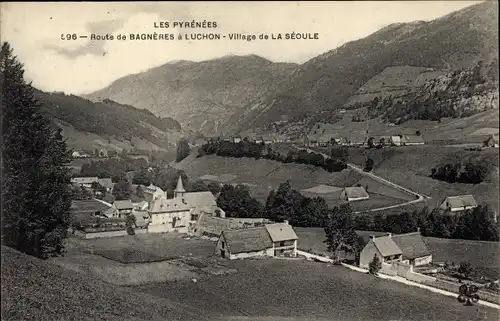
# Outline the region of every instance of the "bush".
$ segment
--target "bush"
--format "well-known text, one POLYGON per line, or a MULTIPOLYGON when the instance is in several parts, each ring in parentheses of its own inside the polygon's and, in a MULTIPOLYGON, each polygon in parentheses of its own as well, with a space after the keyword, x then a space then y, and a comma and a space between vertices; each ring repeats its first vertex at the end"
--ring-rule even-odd
POLYGON ((369 264, 369 273, 373 275, 377 275, 382 266, 381 267, 381 262, 376 254, 374 254, 374 256, 372 260, 369 264))

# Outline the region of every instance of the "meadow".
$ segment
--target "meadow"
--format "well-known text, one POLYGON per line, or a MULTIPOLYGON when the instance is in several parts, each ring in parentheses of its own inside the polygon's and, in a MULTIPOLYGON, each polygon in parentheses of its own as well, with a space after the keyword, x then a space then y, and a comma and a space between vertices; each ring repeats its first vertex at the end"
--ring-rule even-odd
POLYGON ((422 320, 459 321, 475 319, 479 310, 486 313, 489 319, 498 317, 498 311, 481 307, 465 307, 454 298, 439 295, 420 288, 412 287, 399 283, 380 279, 339 266, 300 260, 239 260, 226 263, 239 271, 235 274, 211 277, 197 282, 181 281, 174 283, 137 286, 137 290, 162 297, 189 302, 215 316, 223 315, 263 320, 293 319, 304 320, 422 320))

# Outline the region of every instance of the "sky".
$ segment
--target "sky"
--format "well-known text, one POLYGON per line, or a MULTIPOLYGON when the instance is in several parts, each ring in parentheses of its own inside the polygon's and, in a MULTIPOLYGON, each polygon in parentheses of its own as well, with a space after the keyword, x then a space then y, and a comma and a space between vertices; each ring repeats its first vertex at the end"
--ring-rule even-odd
POLYGON ((479 1, 370 1, 266 2, 236 2, 72 2, 51 3, 19 2, 1 3, 1 39, 10 43, 16 55, 25 66, 25 77, 37 88, 47 91, 62 91, 75 94, 85 94, 105 87, 120 77, 141 72, 172 61, 181 60, 203 61, 229 55, 244 55, 255 54, 276 62, 289 62, 302 63, 318 55, 338 47, 347 42, 362 38, 392 23, 422 20, 428 21, 474 4, 479 1), (299 40, 295 39, 242 41, 228 39, 229 34, 234 33, 275 36, 292 32, 304 34, 318 34, 318 39, 299 40), (176 40, 131 40, 129 34, 154 33, 174 34, 176 40), (178 34, 221 34, 221 40, 177 40, 178 34), (216 22, 217 28, 184 28, 186 22, 216 22), (90 34, 101 35, 112 34, 115 40, 90 40, 90 34), (75 40, 62 40, 60 36, 67 34, 89 37, 75 40), (154 28, 161 22, 169 22, 169 28, 154 28), (127 35, 127 40, 116 40, 118 34, 127 35), (183 22, 183 28, 173 26, 173 22, 183 22))

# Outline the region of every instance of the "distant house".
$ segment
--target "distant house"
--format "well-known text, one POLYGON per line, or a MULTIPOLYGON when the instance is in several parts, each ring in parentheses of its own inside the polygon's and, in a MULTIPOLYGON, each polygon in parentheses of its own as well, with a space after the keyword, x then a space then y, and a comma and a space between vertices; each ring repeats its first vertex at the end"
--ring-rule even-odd
POLYGON ((72 157, 75 158, 80 158, 81 156, 80 152, 76 151, 73 151, 72 153, 72 157))
POLYGON ((424 143, 424 141, 422 137, 417 135, 404 135, 401 140, 401 144, 405 146, 419 145, 423 145, 424 143))
POLYGON ((149 203, 149 205, 156 199, 166 196, 165 192, 159 187, 156 186, 152 184, 148 185, 150 186, 144 187, 143 188, 143 192, 144 200, 149 203))
POLYGON ((70 209, 70 213, 72 214, 96 216, 100 216, 105 217, 105 213, 112 207, 108 205, 104 202, 96 199, 91 199, 89 200, 72 200, 70 209))
POLYGON ((269 220, 261 218, 233 218, 217 217, 211 214, 207 213, 201 213, 200 217, 192 229, 192 233, 197 236, 201 236, 214 237, 218 238, 224 230, 232 230, 248 228, 258 227, 270 222, 269 220))
POLYGON ((397 135, 395 135, 390 137, 390 144, 394 146, 401 146, 402 142, 401 144, 401 137, 397 135))
POLYGON ((97 156, 101 158, 109 157, 108 156, 108 151, 105 149, 103 148, 98 150, 98 154, 97 156))
POLYGON ((111 192, 114 186, 114 184, 110 178, 100 178, 102 179, 98 179, 98 183, 103 187, 105 188, 107 192, 111 192))
POLYGON ((115 211, 111 204, 95 199, 89 200, 73 200, 71 205, 70 214, 70 220, 72 227, 85 232, 89 228, 94 228, 98 227, 103 228, 109 228, 111 227, 120 229, 124 222, 113 215, 115 211))
POLYGON ((224 258, 232 259, 236 259, 254 257, 273 257, 287 254, 292 256, 296 256, 297 240, 297 236, 292 227, 287 222, 283 223, 269 224, 262 227, 232 230, 224 230, 220 236, 216 246, 216 253, 224 258))
POLYGON ((197 146, 201 146, 207 144, 207 140, 206 140, 202 138, 198 138, 200 139, 196 139, 194 142, 194 145, 197 146))
POLYGON ((93 183, 98 183, 99 181, 98 177, 73 177, 75 178, 71 178, 71 183, 77 184, 84 187, 89 188, 91 188, 93 183))
POLYGON ((360 253, 360 267, 368 268, 369 264, 373 259, 376 254, 382 263, 391 263, 400 262, 409 264, 415 266, 420 266, 432 263, 432 255, 424 241, 420 232, 414 232, 410 233, 395 235, 388 233, 387 235, 378 237, 372 236, 370 240, 360 253))
POLYGON ((349 202, 363 200, 369 199, 369 196, 364 187, 347 187, 345 188, 344 188, 341 194, 341 198, 349 202))
POLYGON ((365 138, 359 137, 353 137, 349 138, 349 145, 355 147, 361 147, 365 145, 365 138))
POLYGON ((113 203, 113 206, 116 210, 115 216, 119 218, 122 218, 127 216, 125 215, 131 214, 134 207, 131 201, 132 200, 118 200, 113 203))
POLYGON ((488 147, 492 147, 497 148, 499 147, 499 139, 498 135, 492 135, 484 142, 484 146, 488 147))
POLYGON ((265 144, 270 144, 274 143, 274 140, 272 136, 268 135, 264 135, 263 137, 262 135, 262 140, 264 143, 265 144))
POLYGON ((318 145, 322 147, 325 147, 329 145, 331 141, 331 137, 325 135, 318 137, 318 145))
POLYGON ((238 143, 242 141, 241 137, 237 136, 235 137, 233 137, 233 143, 238 143))
POLYGON ((458 212, 472 209, 478 206, 476 201, 472 195, 463 195, 459 196, 446 197, 440 206, 440 209, 450 212, 458 212))

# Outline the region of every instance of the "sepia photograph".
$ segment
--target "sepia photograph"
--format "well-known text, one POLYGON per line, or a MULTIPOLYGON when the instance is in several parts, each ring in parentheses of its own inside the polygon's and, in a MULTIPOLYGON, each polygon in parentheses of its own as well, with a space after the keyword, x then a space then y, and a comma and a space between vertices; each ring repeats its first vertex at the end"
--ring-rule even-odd
POLYGON ((500 321, 499 76, 498 1, 442 1, 320 1, 2 2, 0 6, 1 312, 0 321, 162 321, 166 320, 205 321, 500 321))

